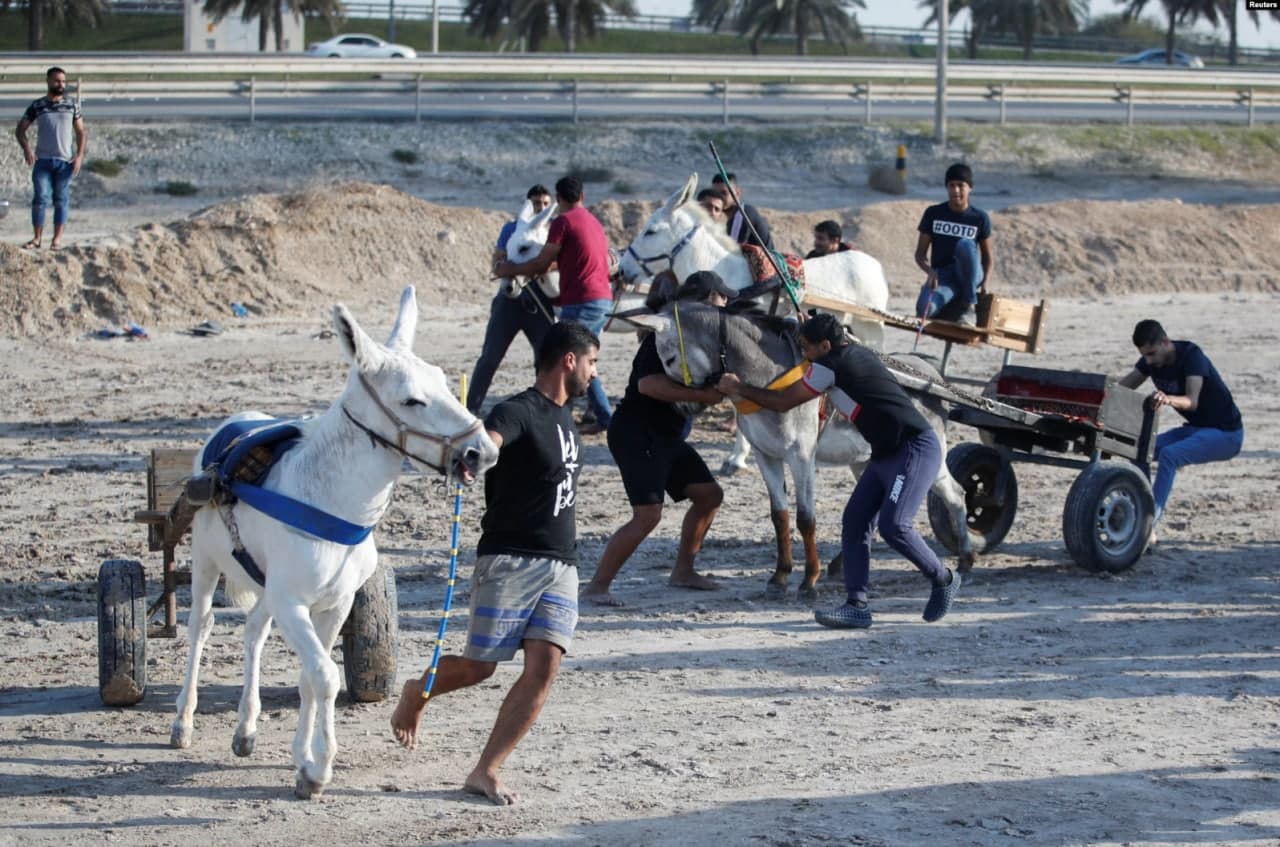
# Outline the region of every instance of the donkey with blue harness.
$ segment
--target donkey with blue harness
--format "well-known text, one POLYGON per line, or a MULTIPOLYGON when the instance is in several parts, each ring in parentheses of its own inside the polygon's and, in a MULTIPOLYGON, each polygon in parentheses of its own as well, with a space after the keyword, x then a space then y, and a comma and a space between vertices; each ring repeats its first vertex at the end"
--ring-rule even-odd
POLYGON ((191 600, 188 667, 172 728, 171 746, 191 745, 200 656, 213 625, 212 596, 220 576, 225 576, 227 596, 247 610, 245 632, 245 680, 232 749, 239 756, 249 755, 255 745, 261 651, 273 619, 301 664, 299 717, 293 743, 297 797, 315 798, 331 780, 335 754, 334 707, 341 676, 329 654, 356 593, 377 567, 377 550, 371 533, 386 510, 405 459, 421 469, 471 482, 495 464, 499 453, 480 422, 453 397, 441 370, 420 359, 411 351, 418 310, 412 286, 404 291, 396 323, 385 346, 370 340, 343 305, 333 311, 340 346, 352 367, 343 393, 326 412, 313 418, 279 422, 251 412, 230 418, 198 455, 185 496, 195 509, 192 519, 191 600))

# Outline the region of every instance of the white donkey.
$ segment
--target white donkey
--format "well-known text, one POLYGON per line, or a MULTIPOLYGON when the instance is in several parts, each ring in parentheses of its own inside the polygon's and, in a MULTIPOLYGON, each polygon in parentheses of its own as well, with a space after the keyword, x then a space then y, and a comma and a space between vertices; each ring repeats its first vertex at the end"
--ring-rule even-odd
MULTIPOLYGON (((516 225, 506 244, 507 257, 514 263, 522 263, 538 255, 548 240, 551 221, 557 208, 554 203, 535 215, 531 202, 526 199, 516 219, 516 225)), ((527 284, 536 284, 550 300, 559 296, 559 271, 551 270, 537 278, 518 277, 502 280, 502 292, 510 297, 517 297, 527 284)), ((554 323, 554 315, 548 315, 549 319, 554 323)))
MULTIPOLYGON (((644 280, 670 268, 679 281, 698 270, 714 270, 735 290, 741 291, 753 286, 752 274, 738 244, 726 234, 722 225, 713 221, 695 199, 699 175, 695 173, 650 218, 645 227, 624 252, 621 265, 624 276, 639 287, 644 280)), ((807 290, 834 300, 886 311, 889 297, 888 285, 880 262, 863 251, 850 250, 803 262, 807 290)), ((883 346, 883 323, 840 313, 835 315, 861 342, 879 351, 883 346)), ((746 466, 750 453, 750 442, 739 433, 731 453, 722 466, 721 474, 731 475, 746 466)), ((633 306, 634 296, 618 307, 633 306)))
MULTIPOLYGON (((679 281, 698 270, 715 270, 733 290, 742 291, 754 284, 748 264, 739 247, 694 199, 697 191, 698 176, 695 172, 649 219, 644 228, 623 253, 621 270, 629 282, 653 277, 663 270, 671 269, 679 281)), ((803 262, 807 290, 833 300, 884 310, 888 303, 888 285, 880 262, 863 251, 850 250, 803 262)), ((860 341, 879 350, 883 345, 883 323, 836 313, 842 324, 848 325, 860 341)))
MULTIPOLYGON (((292 750, 297 773, 295 792, 302 799, 318 796, 331 779, 335 754, 334 706, 340 683, 339 669, 329 655, 357 591, 374 571, 378 554, 371 535, 348 547, 289 526, 237 499, 231 507, 212 502, 194 514, 191 552, 192 566, 188 667, 172 727, 171 746, 183 748, 191 745, 201 652, 213 626, 212 599, 220 574, 225 576, 228 596, 247 610, 245 633, 245 679, 232 748, 244 757, 253 751, 260 708, 259 685, 260 654, 273 618, 300 662, 300 709, 292 750), (260 587, 233 556, 238 541, 266 577, 260 587)), ((334 324, 344 355, 352 364, 344 391, 324 414, 299 422, 301 441, 282 456, 260 484, 261 489, 294 499, 357 527, 373 527, 386 510, 405 457, 418 467, 471 481, 497 462, 498 451, 479 422, 450 393, 442 370, 419 359, 411 350, 418 313, 413 287, 403 293, 397 318, 385 348, 366 336, 345 306, 334 306, 334 324)), ((241 413, 226 422, 266 419, 257 413, 241 413)))
MULTIPOLYGON (((739 430, 756 449, 756 459, 767 488, 777 544, 776 569, 767 586, 767 596, 777 599, 784 595, 792 568, 789 508, 783 465, 790 467, 796 491, 797 523, 805 548, 805 577, 798 590, 798 598, 810 602, 816 599, 816 583, 821 571, 816 545, 816 462, 847 464, 857 477, 870 457, 870 447, 848 420, 837 414, 820 431, 817 402, 809 402, 782 413, 761 409, 754 411, 740 409, 739 430)), ((805 364, 797 344, 779 320, 729 313, 722 309, 685 302, 654 315, 635 316, 629 320, 656 331, 658 350, 669 376, 678 381, 686 381, 695 386, 712 384, 722 372, 733 371, 749 384, 765 385, 805 364)), ((964 492, 943 463, 931 488, 945 504, 961 547, 959 567, 966 572, 974 559, 967 526, 964 492)), ((909 391, 915 404, 939 438, 946 455, 945 414, 939 399, 909 391)), ((909 366, 940 378, 922 358, 909 357, 909 366)), ((834 578, 841 567, 834 561, 828 575, 834 578)))

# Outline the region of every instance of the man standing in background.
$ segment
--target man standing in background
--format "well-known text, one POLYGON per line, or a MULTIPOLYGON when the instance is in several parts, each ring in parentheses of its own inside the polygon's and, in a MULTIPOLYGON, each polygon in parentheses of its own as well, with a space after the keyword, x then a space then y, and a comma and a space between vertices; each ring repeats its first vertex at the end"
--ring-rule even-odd
POLYGON ((33 196, 31 207, 33 238, 22 246, 33 250, 41 247, 47 208, 52 202, 54 231, 50 249, 60 249, 69 207, 69 186, 72 178, 80 172, 86 148, 87 135, 78 100, 66 98, 66 72, 58 67, 50 67, 46 74, 47 95, 32 102, 17 125, 16 136, 27 166, 32 168, 33 196), (33 123, 37 128, 37 142, 34 151, 27 137, 28 130, 33 123))

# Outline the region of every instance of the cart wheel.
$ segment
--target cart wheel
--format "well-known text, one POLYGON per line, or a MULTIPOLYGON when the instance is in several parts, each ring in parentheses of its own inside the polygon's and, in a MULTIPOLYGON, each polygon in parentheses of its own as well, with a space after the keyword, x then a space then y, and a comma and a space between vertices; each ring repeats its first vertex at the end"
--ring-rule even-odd
POLYGON ((145 579, 142 564, 137 560, 105 560, 100 566, 98 582, 99 697, 105 706, 132 706, 143 699, 146 685, 146 612, 145 579))
POLYGON ((394 572, 380 562, 373 574, 356 594, 351 611, 343 631, 342 643, 346 688, 352 700, 358 702, 380 702, 393 692, 396 680, 396 644, 398 629, 398 598, 394 572))
POLYGON ((1119 572, 1131 567, 1143 553, 1151 530, 1154 514, 1154 500, 1148 480, 1138 469, 1126 463, 1093 462, 1079 475, 1068 492, 1063 514, 1063 536, 1069 553, 1078 565, 1092 572, 1119 572))
MULTIPOLYGON (((947 455, 947 468, 964 490, 966 518, 971 543, 976 553, 989 552, 1002 542, 1012 525, 1018 505, 1018 489, 1013 467, 998 450, 980 444, 962 443, 952 448, 947 455), (997 488, 1002 470, 1004 474, 1003 490, 998 493, 997 488)), ((928 495, 928 517, 937 540, 953 554, 960 553, 960 545, 944 501, 931 489, 928 495)))

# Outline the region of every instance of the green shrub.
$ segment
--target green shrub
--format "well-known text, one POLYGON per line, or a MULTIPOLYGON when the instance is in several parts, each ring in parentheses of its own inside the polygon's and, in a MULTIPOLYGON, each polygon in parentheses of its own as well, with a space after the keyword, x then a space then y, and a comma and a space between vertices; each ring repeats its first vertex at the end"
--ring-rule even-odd
POLYGON ((392 151, 392 158, 396 161, 403 164, 417 164, 420 160, 420 156, 416 151, 405 149, 397 149, 392 151))
POLYGON ((623 180, 618 180, 612 185, 612 190, 615 194, 626 195, 632 195, 636 193, 635 186, 630 182, 623 180))
POLYGON ((195 194, 198 190, 195 185, 187 181, 182 181, 170 180, 157 187, 156 192, 167 194, 171 196, 190 196, 195 194))
POLYGON ((112 177, 119 175, 124 165, 128 164, 129 160, 127 156, 118 155, 110 159, 92 159, 85 166, 88 171, 97 174, 101 176, 112 177))

